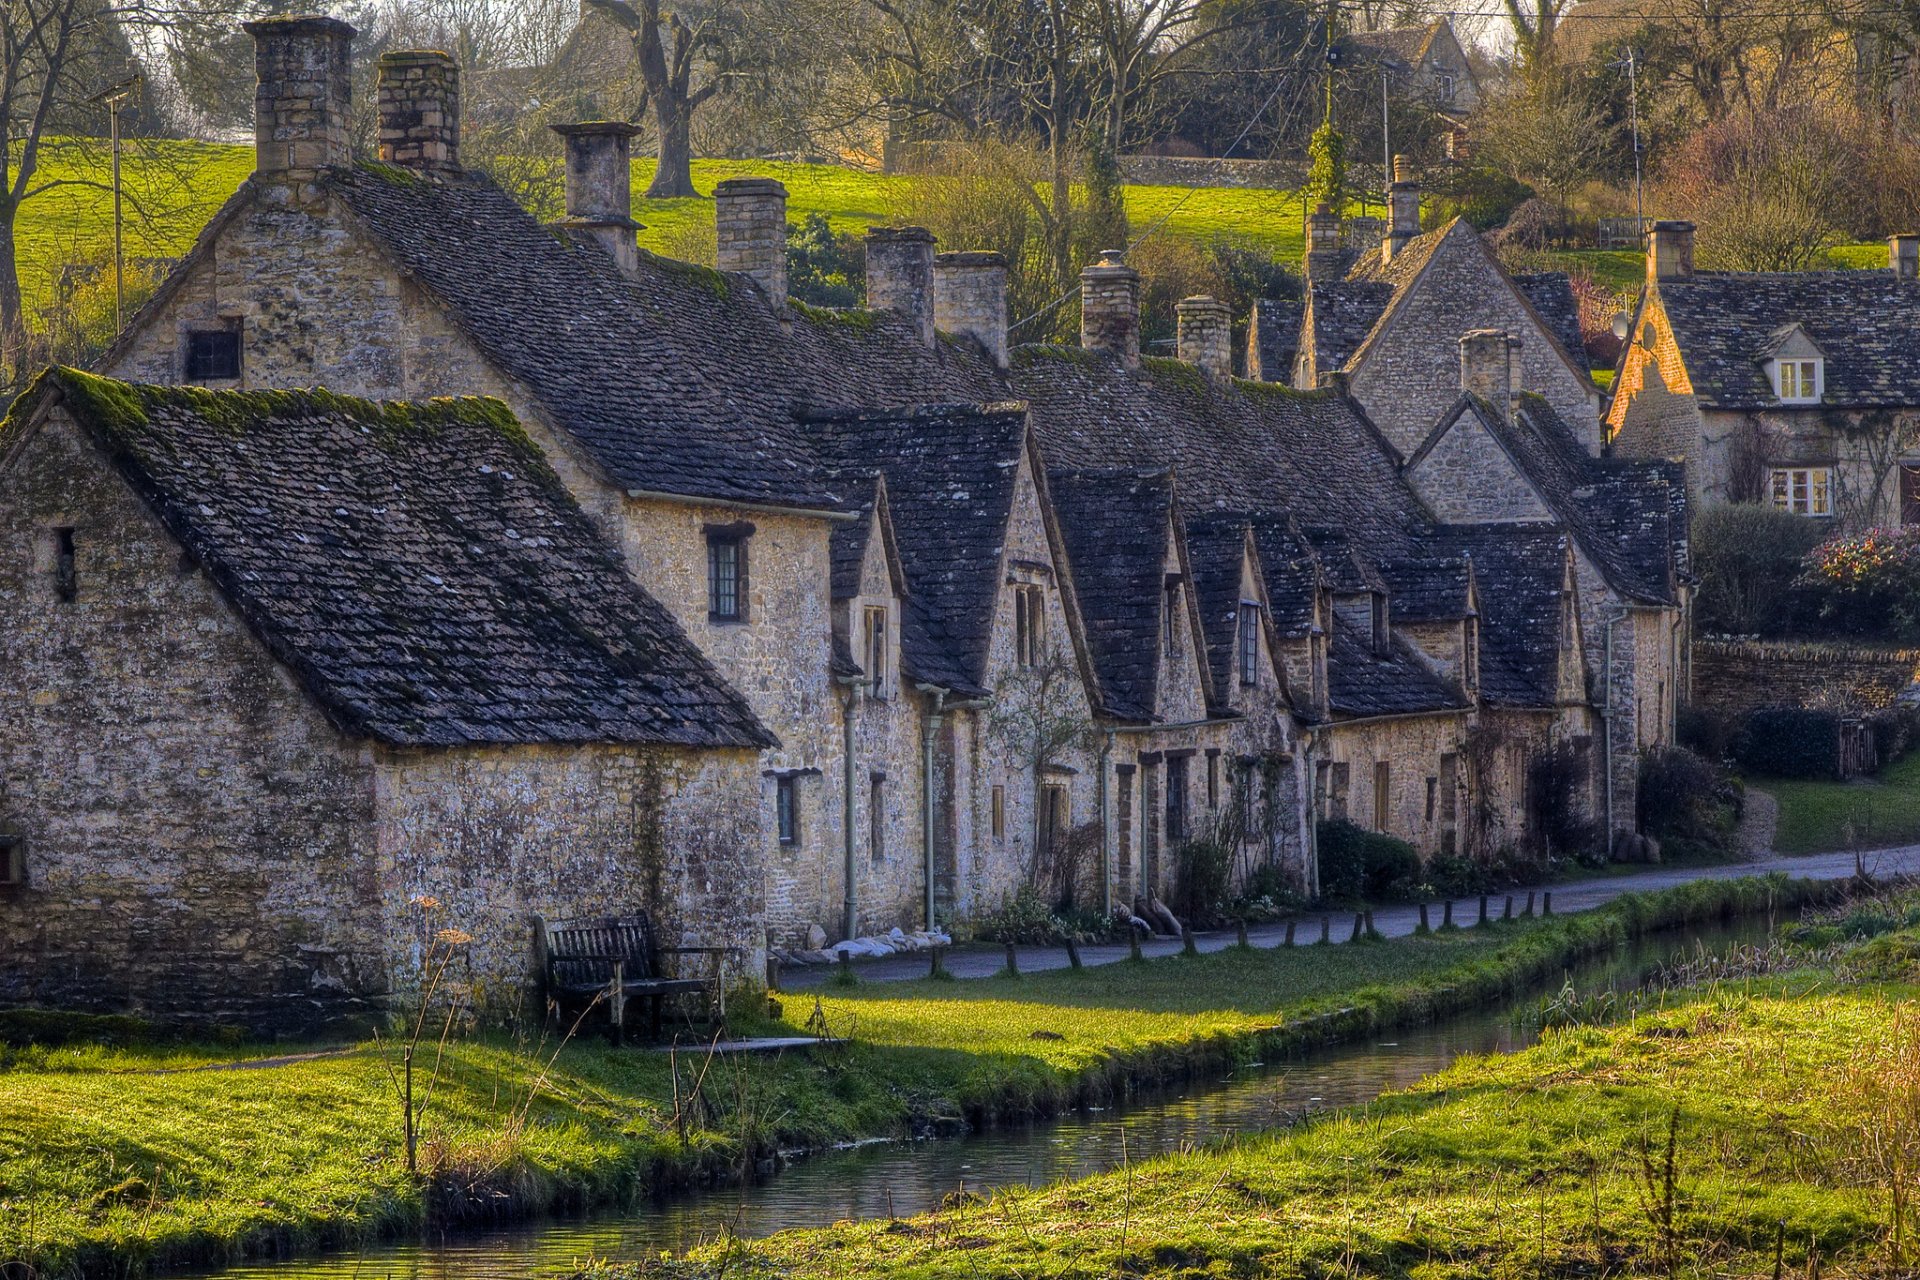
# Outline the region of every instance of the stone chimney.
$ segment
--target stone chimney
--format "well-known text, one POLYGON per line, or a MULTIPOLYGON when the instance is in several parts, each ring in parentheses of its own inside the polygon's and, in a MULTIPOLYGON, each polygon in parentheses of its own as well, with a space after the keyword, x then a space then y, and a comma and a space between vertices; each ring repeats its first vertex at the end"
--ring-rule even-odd
POLYGON ((255 43, 257 81, 255 100, 257 173, 264 177, 302 177, 349 163, 350 58, 355 29, 345 23, 325 16, 299 15, 264 19, 242 24, 255 43))
POLYGON ((1084 350, 1113 352, 1129 368, 1137 367, 1140 360, 1139 273, 1125 263, 1123 250, 1102 250, 1099 261, 1083 269, 1080 277, 1082 314, 1081 345, 1084 350))
POLYGON ((1513 387, 1510 335, 1503 329, 1484 329, 1467 332, 1460 339, 1462 390, 1487 402, 1495 411, 1505 415, 1510 413, 1513 387))
POLYGON ((1340 219, 1324 201, 1306 219, 1307 245, 1305 260, 1305 273, 1308 280, 1332 281, 1339 278, 1343 264, 1340 243, 1340 219))
POLYGON ((1177 353, 1180 360, 1194 364, 1210 374, 1222 377, 1232 376, 1231 314, 1227 304, 1209 296, 1193 296, 1177 303, 1177 353))
POLYGON ((1647 264, 1649 283, 1665 280, 1691 277, 1694 272, 1693 257, 1694 223, 1664 220, 1653 223, 1648 233, 1649 241, 1647 264))
POLYGON ((981 344, 997 367, 1006 367, 1008 356, 1007 277, 1006 257, 997 252, 949 252, 935 256, 932 267, 934 324, 939 331, 976 340, 981 344))
POLYGON ((1382 243, 1382 260, 1391 261, 1408 242, 1419 235, 1421 230, 1420 185, 1413 179, 1411 166, 1406 157, 1397 155, 1393 159, 1393 175, 1389 198, 1390 210, 1390 226, 1388 234, 1382 243))
POLYGON ((1525 391, 1523 351, 1523 339, 1519 333, 1510 331, 1507 336, 1508 396, 1503 406, 1509 421, 1517 421, 1520 415, 1521 399, 1525 391))
POLYGON ((1889 255, 1890 267, 1899 279, 1912 281, 1920 277, 1920 234, 1902 233, 1889 237, 1889 255))
POLYGON ((378 155, 383 161, 430 174, 455 174, 459 172, 460 94, 460 67, 451 55, 436 51, 398 51, 385 54, 379 60, 377 76, 378 127, 378 155))
POLYGON ((640 127, 616 120, 550 126, 564 140, 566 217, 559 225, 566 231, 592 239, 603 246, 625 273, 636 273, 638 266, 637 232, 643 227, 631 218, 631 140, 640 127))
POLYGON ((866 231, 865 252, 867 304, 872 309, 893 311, 910 320, 923 343, 931 347, 935 336, 934 236, 923 227, 875 227, 866 231))
POLYGON ((759 285, 776 311, 784 310, 788 296, 786 203, 787 191, 779 181, 760 177, 723 180, 715 188, 717 243, 717 265, 720 271, 746 273, 759 285))

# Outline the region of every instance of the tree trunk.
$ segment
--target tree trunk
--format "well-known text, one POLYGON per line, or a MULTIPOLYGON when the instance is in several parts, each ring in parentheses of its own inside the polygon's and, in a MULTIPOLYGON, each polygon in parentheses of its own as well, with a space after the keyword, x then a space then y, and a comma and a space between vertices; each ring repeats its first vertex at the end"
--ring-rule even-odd
POLYGON ((16 225, 17 208, 9 203, 0 209, 0 365, 4 370, 10 393, 21 387, 27 372, 21 367, 26 357, 26 337, 23 306, 17 258, 16 225))
POLYGON ((687 104, 670 94, 655 94, 654 99, 656 125, 659 138, 658 163, 654 177, 645 194, 647 198, 697 197, 691 177, 690 110, 687 104))

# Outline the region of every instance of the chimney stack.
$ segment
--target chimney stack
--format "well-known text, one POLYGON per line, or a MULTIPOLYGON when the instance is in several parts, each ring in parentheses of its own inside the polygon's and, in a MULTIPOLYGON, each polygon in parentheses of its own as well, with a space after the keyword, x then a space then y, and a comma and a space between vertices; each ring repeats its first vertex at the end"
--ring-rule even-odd
POLYGON ((1231 315, 1227 304, 1209 296, 1193 296, 1177 303, 1177 353, 1180 360, 1194 364, 1210 374, 1222 377, 1232 376, 1231 315))
POLYGON ((1890 266, 1898 279, 1913 281, 1920 277, 1920 234, 1902 233, 1889 237, 1889 250, 1890 266))
POLYGON ((1510 335, 1502 329, 1483 329, 1467 332, 1460 340, 1462 390, 1487 402, 1495 411, 1504 415, 1510 414, 1513 389, 1512 362, 1510 335))
POLYGON ((257 174, 262 176, 302 178, 349 162, 350 58, 354 27, 326 16, 297 15, 246 22, 242 27, 255 41, 257 82, 255 100, 257 174))
POLYGON ((1123 250, 1102 250, 1099 261, 1083 269, 1080 279, 1082 312, 1081 345, 1087 351, 1108 351, 1118 355, 1123 365, 1130 368, 1138 367, 1140 355, 1139 290, 1140 278, 1138 272, 1126 264, 1123 250))
POLYGON ((1393 157, 1393 172, 1390 193, 1390 230, 1382 245, 1383 260, 1390 262, 1408 242, 1419 235, 1421 230, 1420 185, 1413 179, 1411 166, 1405 156, 1393 157))
POLYGON ((1306 218, 1307 250, 1305 260, 1305 273, 1308 280, 1334 281, 1340 276, 1343 265, 1340 242, 1340 218, 1324 201, 1306 218))
POLYGON ((747 274, 762 288, 776 313, 785 310, 788 294, 787 259, 786 188, 776 180, 764 178, 743 178, 721 181, 715 188, 717 247, 717 265, 721 271, 747 274))
POLYGON ((460 69, 452 55, 437 51, 398 51, 385 54, 379 60, 377 76, 378 127, 378 152, 380 160, 428 174, 446 175, 459 173, 460 69))
POLYGON ((877 310, 891 310, 909 319, 923 344, 931 346, 935 336, 935 237, 923 227, 869 228, 865 240, 867 306, 877 310))
POLYGON ((1007 269, 1005 257, 997 252, 952 252, 936 255, 932 264, 934 323, 939 331, 978 340, 996 366, 1005 368, 1008 358, 1007 269))
POLYGON ((1649 246, 1647 263, 1649 283, 1665 280, 1691 277, 1694 272, 1693 257, 1694 223, 1664 220, 1653 223, 1649 232, 1649 246))
POLYGON ((1503 406, 1509 421, 1518 421, 1520 414, 1521 399, 1525 391, 1523 352, 1523 340, 1519 332, 1508 332, 1507 337, 1508 375, 1508 397, 1503 406))
POLYGON ((559 224, 564 230, 590 238, 603 246, 625 274, 638 271, 637 232, 643 227, 631 218, 631 138, 641 130, 636 125, 615 121, 598 121, 550 126, 564 141, 566 218, 559 224))

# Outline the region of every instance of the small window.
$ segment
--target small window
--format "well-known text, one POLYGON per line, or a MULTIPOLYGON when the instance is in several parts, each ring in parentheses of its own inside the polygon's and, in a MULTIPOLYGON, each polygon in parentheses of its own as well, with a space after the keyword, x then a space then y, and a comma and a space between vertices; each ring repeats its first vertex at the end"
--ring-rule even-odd
POLYGON ((236 329, 189 330, 186 341, 185 380, 191 383, 237 380, 240 376, 240 335, 236 329))
POLYGON ((1810 403, 1819 401, 1822 394, 1822 360, 1782 360, 1776 362, 1776 389, 1780 400, 1789 403, 1810 403))
POLYGON ((1039 837, 1041 850, 1049 863, 1054 854, 1064 850, 1070 827, 1069 797, 1067 787, 1060 784, 1048 784, 1042 787, 1039 837))
POLYGON ((1183 756, 1169 756, 1166 760, 1165 837, 1169 844, 1184 840, 1187 834, 1188 796, 1188 759, 1183 756))
POLYGON ((745 620, 746 564, 746 540, 739 533, 710 531, 707 536, 709 591, 709 616, 711 621, 736 622, 745 620))
POLYGON ((21 837, 13 835, 0 835, 0 897, 12 896, 24 888, 26 883, 25 842, 21 837))
POLYGON ((1168 656, 1177 652, 1178 632, 1177 620, 1179 609, 1181 578, 1177 575, 1169 575, 1164 579, 1163 592, 1163 650, 1168 656))
POLYGON ((790 774, 776 778, 776 814, 779 843, 784 846, 797 846, 800 841, 799 830, 800 824, 798 779, 790 774))
POLYGON ((1770 472, 1771 499, 1776 508, 1811 517, 1827 517, 1832 515, 1832 473, 1830 467, 1776 468, 1770 472))
POLYGON ((991 790, 990 817, 990 826, 992 837, 996 840, 1004 840, 1006 823, 1005 789, 1003 785, 994 785, 991 790))
POLYGON ((1207 783, 1208 803, 1210 808, 1218 808, 1220 800, 1219 753, 1217 749, 1210 749, 1207 754, 1207 783))
POLYGON ((71 527, 61 527, 54 530, 54 587, 56 598, 62 603, 72 603, 78 598, 76 530, 71 527))
POLYGON ((1377 761, 1373 768, 1374 828, 1379 832, 1387 834, 1390 830, 1389 816, 1391 799, 1391 767, 1389 761, 1377 761))
POLYGON ((1023 667, 1037 666, 1043 661, 1045 654, 1044 620, 1045 616, 1044 594, 1039 586, 1018 585, 1014 588, 1016 659, 1017 664, 1023 667))
POLYGON ((870 689, 873 697, 884 700, 889 690, 888 673, 888 610, 884 607, 870 607, 865 612, 866 634, 866 669, 871 682, 870 689))
POLYGON ((885 775, 875 774, 870 777, 869 816, 871 835, 871 858, 874 863, 884 862, 885 856, 885 775))
POLYGON ((1436 98, 1440 104, 1449 104, 1453 102, 1455 95, 1455 78, 1451 74, 1443 73, 1436 73, 1434 79, 1436 98))
POLYGON ((1425 821, 1432 823, 1436 814, 1436 809, 1438 782, 1437 778, 1429 776, 1426 781, 1425 821))
POLYGON ((1477 620, 1470 617, 1464 622, 1463 635, 1463 682, 1470 689, 1478 686, 1479 638, 1477 620))
POLYGON ((1252 687, 1259 685, 1260 667, 1260 646, 1259 642, 1261 610, 1259 604, 1243 601, 1240 606, 1238 639, 1239 673, 1240 683, 1244 686, 1252 687))

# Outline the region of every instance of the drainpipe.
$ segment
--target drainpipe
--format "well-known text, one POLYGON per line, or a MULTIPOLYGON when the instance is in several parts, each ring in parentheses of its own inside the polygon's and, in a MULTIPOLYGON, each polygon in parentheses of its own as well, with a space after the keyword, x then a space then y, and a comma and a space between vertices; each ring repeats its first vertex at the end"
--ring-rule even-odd
POLYGON ((1628 618, 1628 612, 1624 609, 1604 622, 1604 632, 1603 759, 1605 822, 1608 844, 1608 855, 1611 859, 1614 836, 1614 780, 1613 731, 1614 711, 1613 703, 1614 683, 1613 662, 1615 627, 1628 618))
POLYGON ((942 724, 946 690, 929 690, 933 705, 926 719, 923 734, 923 826, 925 898, 924 907, 925 927, 930 934, 935 928, 935 860, 934 749, 935 738, 942 724))
POLYGON ((1310 726, 1306 729, 1305 740, 1301 754, 1303 771, 1296 782, 1301 791, 1306 820, 1307 868, 1310 877, 1309 896, 1316 900, 1321 890, 1320 859, 1317 829, 1318 825, 1317 796, 1315 785, 1316 763, 1315 755, 1318 745, 1318 729, 1310 726))
POLYGON ((856 791, 855 786, 854 713, 860 693, 867 683, 861 678, 847 678, 840 681, 845 691, 843 703, 843 831, 844 863, 844 938, 851 939, 857 936, 857 866, 855 836, 856 791))
POLYGON ((1104 735, 1100 758, 1099 771, 1098 799, 1102 838, 1100 872, 1103 912, 1110 914, 1113 906, 1112 859, 1112 842, 1109 836, 1112 798, 1110 780, 1110 763, 1116 740, 1116 733, 1110 729, 1104 735))

